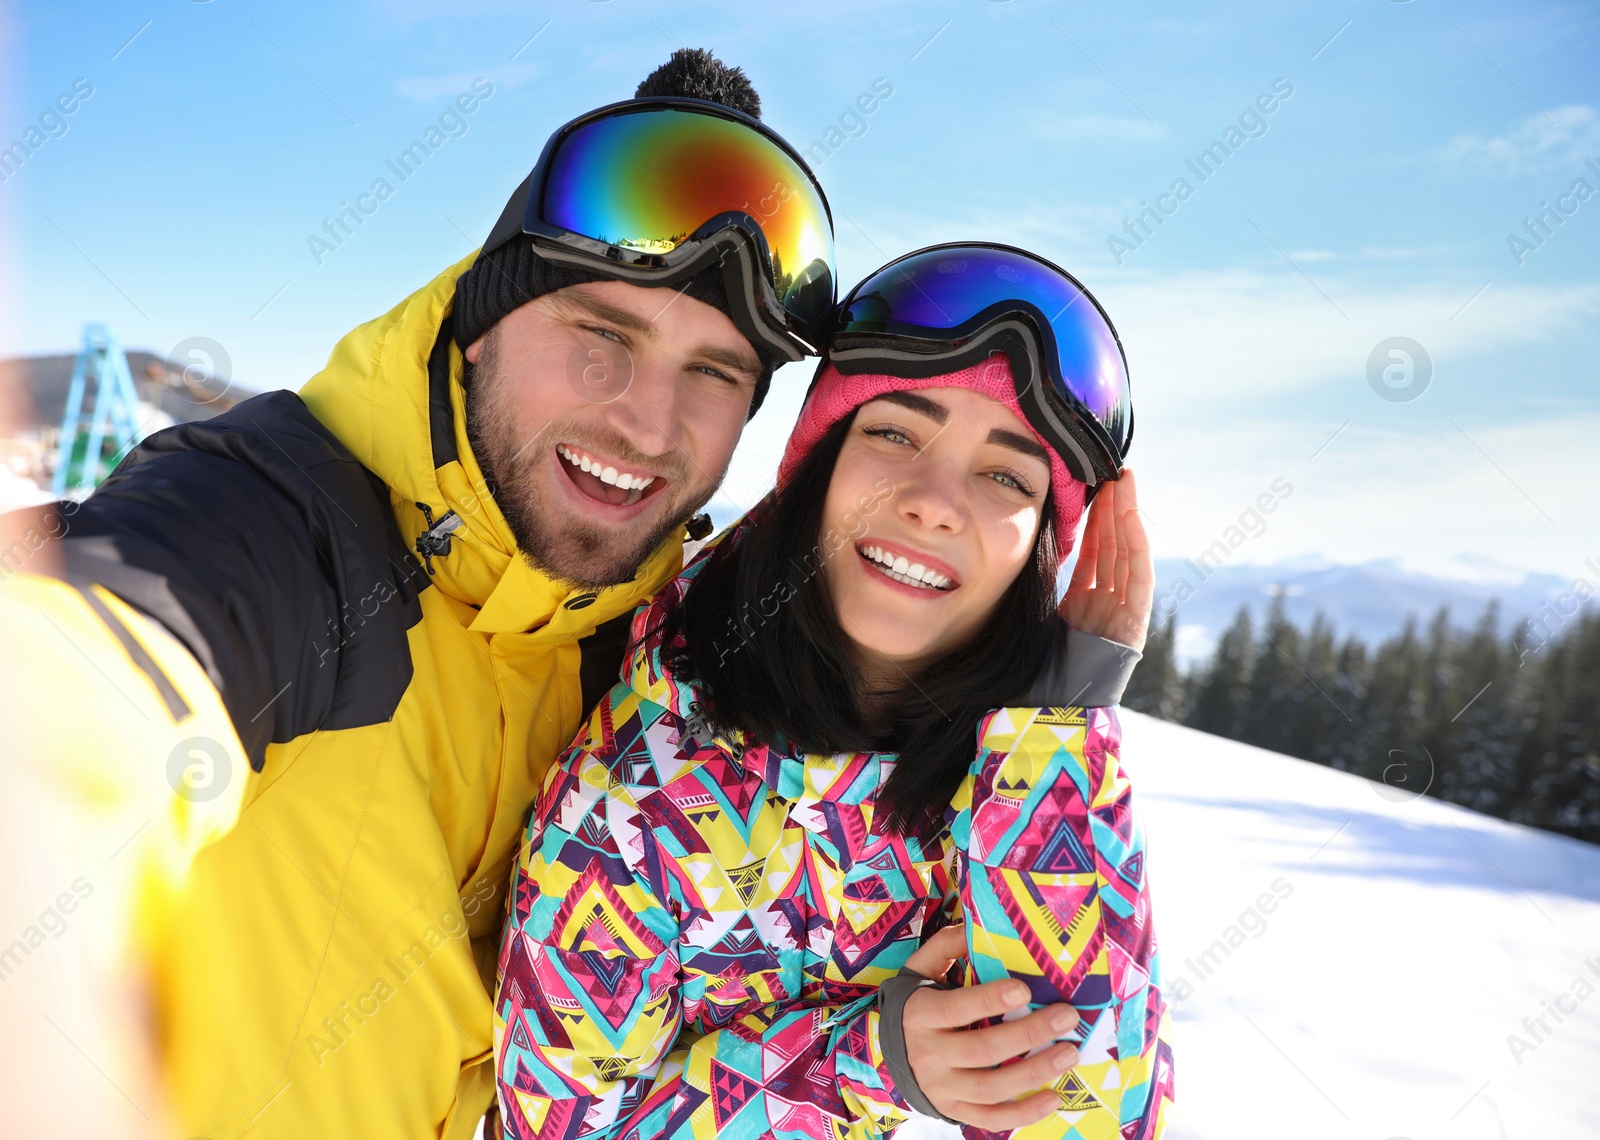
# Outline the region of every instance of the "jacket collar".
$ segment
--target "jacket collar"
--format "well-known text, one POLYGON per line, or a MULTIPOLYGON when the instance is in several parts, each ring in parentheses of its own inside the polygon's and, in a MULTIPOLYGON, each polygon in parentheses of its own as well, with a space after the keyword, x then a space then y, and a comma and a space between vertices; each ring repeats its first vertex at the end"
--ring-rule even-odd
POLYGON ((299 393, 315 415, 389 488, 392 508, 403 539, 414 550, 419 538, 452 515, 459 523, 429 558, 434 586, 465 609, 460 616, 472 631, 488 634, 534 632, 537 638, 563 641, 626 613, 672 578, 681 566, 683 532, 670 536, 642 565, 632 582, 595 591, 580 588, 535 569, 518 551, 514 537, 486 484, 467 437, 461 353, 449 332, 448 317, 457 278, 473 263, 476 252, 451 267, 386 314, 351 331, 337 344, 326 366, 299 393))

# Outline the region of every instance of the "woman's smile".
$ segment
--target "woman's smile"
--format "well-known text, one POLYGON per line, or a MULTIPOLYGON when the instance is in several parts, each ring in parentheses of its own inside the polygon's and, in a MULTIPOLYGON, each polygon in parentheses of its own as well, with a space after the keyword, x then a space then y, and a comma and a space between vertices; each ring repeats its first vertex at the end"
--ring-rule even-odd
POLYGON ((960 584, 957 573, 946 564, 930 555, 921 554, 879 539, 856 543, 856 552, 870 570, 890 582, 907 587, 918 593, 934 596, 956 590, 960 584))

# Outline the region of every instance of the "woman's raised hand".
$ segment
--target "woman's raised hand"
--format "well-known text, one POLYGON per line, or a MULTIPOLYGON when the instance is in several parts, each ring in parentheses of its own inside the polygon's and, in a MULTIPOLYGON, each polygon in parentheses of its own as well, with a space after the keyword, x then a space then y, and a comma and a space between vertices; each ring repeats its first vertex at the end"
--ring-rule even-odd
POLYGON ((1152 609, 1154 575, 1148 539, 1138 512, 1136 480, 1132 468, 1125 467, 1119 480, 1104 485, 1091 505, 1082 543, 1066 595, 1058 611, 1071 628, 1143 651, 1152 609))
MULTIPOLYGON (((1046 1087, 1078 1062, 1077 1046, 1063 1043, 1006 1066, 1002 1064, 1049 1043, 1076 1027, 1080 1017, 1073 1007, 1063 1004, 1047 1007, 1017 1019, 982 1028, 969 1028, 973 1023, 1027 1006, 1029 987, 1017 980, 1003 980, 949 991, 926 986, 913 993, 905 1004, 902 1022, 908 1060, 923 1093, 945 1117, 993 1131, 1008 1131, 1039 1121, 1062 1104, 1058 1093, 1046 1087)), ((957 924, 938 931, 910 957, 906 967, 927 977, 942 978, 956 959, 966 956, 964 926, 957 924)))

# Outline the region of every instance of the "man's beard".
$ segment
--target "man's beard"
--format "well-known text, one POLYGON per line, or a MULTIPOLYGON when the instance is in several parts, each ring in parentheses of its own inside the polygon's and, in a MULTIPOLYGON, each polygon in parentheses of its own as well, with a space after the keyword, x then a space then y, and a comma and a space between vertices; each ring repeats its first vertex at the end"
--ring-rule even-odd
POLYGON ((710 498, 720 484, 720 478, 695 487, 686 476, 692 468, 680 451, 657 457, 647 457, 611 430, 553 421, 545 426, 536 441, 518 437, 516 402, 498 372, 495 329, 485 339, 477 366, 468 364, 465 402, 469 441, 496 502, 524 557, 538 570, 585 589, 599 589, 632 581, 640 566, 671 533, 684 525, 710 498), (540 468, 549 461, 546 453, 559 442, 590 450, 654 473, 668 483, 658 494, 671 496, 655 526, 633 537, 643 520, 631 527, 608 526, 592 519, 557 519, 557 509, 540 485, 540 468))

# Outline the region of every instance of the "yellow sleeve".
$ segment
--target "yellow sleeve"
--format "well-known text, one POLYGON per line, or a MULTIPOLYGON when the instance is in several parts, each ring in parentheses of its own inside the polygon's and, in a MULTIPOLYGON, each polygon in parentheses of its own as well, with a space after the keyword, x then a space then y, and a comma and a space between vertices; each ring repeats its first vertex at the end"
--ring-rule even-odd
POLYGON ((217 692, 189 652, 159 626, 102 589, 19 572, 0 580, 0 896, 0 1102, 6 1105, 6 1132, 18 1135, 169 1135, 152 1060, 159 1025, 148 1011, 147 963, 171 932, 169 916, 199 852, 234 826, 250 781, 247 757, 217 692))

